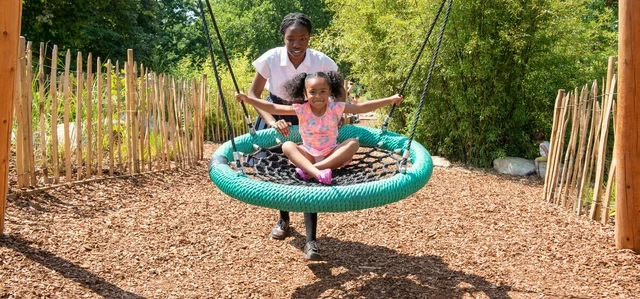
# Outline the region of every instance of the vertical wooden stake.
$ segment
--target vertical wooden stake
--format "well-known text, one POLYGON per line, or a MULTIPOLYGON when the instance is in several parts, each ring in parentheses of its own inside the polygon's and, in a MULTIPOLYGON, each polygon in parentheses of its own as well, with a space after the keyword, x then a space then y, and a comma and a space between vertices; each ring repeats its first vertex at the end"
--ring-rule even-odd
POLYGON ((616 176, 616 210, 615 233, 616 247, 623 249, 631 249, 640 254, 640 133, 638 129, 640 122, 640 59, 638 52, 640 45, 640 1, 630 0, 619 0, 619 53, 618 62, 619 74, 618 101, 615 150, 617 167, 616 176))
POLYGON ((598 220, 600 216, 602 202, 601 198, 603 189, 602 185, 604 178, 604 171, 607 148, 607 143, 609 128, 609 123, 612 106, 612 101, 616 80, 614 75, 611 86, 611 90, 607 90, 607 92, 604 103, 605 104, 602 115, 602 120, 598 153, 596 168, 596 172, 592 205, 590 211, 590 215, 591 219, 598 220))
POLYGON ((66 182, 71 182, 71 145, 69 121, 70 121, 70 92, 71 87, 70 82, 70 78, 71 55, 70 50, 67 50, 65 61, 65 67, 63 88, 64 92, 64 129, 65 151, 65 162, 66 178, 66 182))
MULTIPOLYGON (((58 183, 60 178, 59 159, 59 151, 58 153, 59 146, 57 130, 58 124, 58 97, 57 90, 58 86, 57 71, 57 66, 58 50, 57 45, 53 45, 51 64, 50 87, 51 101, 52 105, 51 124, 51 139, 52 149, 52 161, 54 174, 54 178, 53 182, 58 183)), ((59 84, 59 88, 63 86, 63 84, 59 84)))
POLYGON ((116 130, 118 143, 116 144, 117 148, 118 167, 118 171, 121 172, 124 164, 123 161, 122 145, 127 137, 128 133, 126 129, 126 124, 123 128, 121 121, 121 111, 120 105, 121 99, 120 68, 119 61, 116 61, 116 71, 115 75, 116 85, 115 83, 116 91, 116 99, 115 104, 116 114, 115 112, 116 117, 117 131, 116 130))
POLYGON ((103 81, 101 60, 99 56, 96 63, 97 71, 96 79, 97 81, 97 129, 96 146, 97 166, 96 170, 97 172, 97 176, 102 176, 103 172, 103 156, 102 152, 103 130, 103 124, 104 122, 102 104, 103 106, 103 81))
POLYGON ((25 140, 27 139, 25 129, 25 118, 24 105, 25 99, 23 99, 24 92, 23 90, 29 86, 25 86, 26 79, 24 77, 26 73, 25 67, 26 63, 24 62, 26 47, 24 38, 20 37, 18 52, 19 57, 18 57, 15 98, 14 102, 17 127, 16 138, 16 165, 18 188, 22 188, 26 186, 26 175, 27 169, 25 156, 25 140))
POLYGON ((82 151, 82 114, 83 82, 82 57, 82 53, 78 51, 77 56, 76 85, 76 107, 75 124, 76 152, 76 162, 77 180, 81 180, 83 177, 82 166, 83 162, 82 151))
POLYGON ((34 95, 32 84, 34 75, 33 72, 32 49, 32 42, 27 42, 27 63, 26 67, 27 79, 25 88, 23 90, 23 98, 26 99, 24 104, 26 108, 25 113, 26 118, 25 120, 27 137, 25 157, 28 165, 28 176, 29 186, 34 187, 37 185, 37 180, 35 170, 34 140, 33 136, 34 134, 32 118, 33 112, 32 104, 34 95))
POLYGON ((93 119, 92 103, 93 83, 92 54, 89 52, 86 64, 86 102, 85 106, 86 112, 87 148, 86 159, 86 178, 91 178, 92 174, 93 154, 93 149, 92 151, 93 143, 92 129, 93 119))
POLYGON ((42 162, 42 170, 44 183, 49 184, 50 180, 48 173, 48 159, 46 146, 45 121, 45 115, 44 111, 46 106, 45 85, 44 63, 45 53, 45 47, 43 42, 41 42, 39 52, 39 62, 38 77, 39 111, 39 124, 40 150, 42 162))
MULTIPOLYGON (((108 59, 106 69, 106 89, 107 111, 107 126, 106 126, 108 142, 109 154, 109 175, 113 177, 115 164, 114 159, 114 128, 113 123, 114 107, 114 100, 112 96, 112 78, 114 74, 112 70, 112 63, 110 59, 108 59)), ((117 99, 116 101, 116 109, 117 107, 117 99)))
POLYGON ((9 158, 12 125, 13 121, 13 105, 16 80, 18 53, 18 45, 20 33, 22 1, 0 0, 0 5, 4 13, 0 14, 0 58, 0 96, 0 106, 4 107, 0 111, 0 234, 4 233, 4 217, 6 206, 6 196, 8 192, 8 180, 9 158))

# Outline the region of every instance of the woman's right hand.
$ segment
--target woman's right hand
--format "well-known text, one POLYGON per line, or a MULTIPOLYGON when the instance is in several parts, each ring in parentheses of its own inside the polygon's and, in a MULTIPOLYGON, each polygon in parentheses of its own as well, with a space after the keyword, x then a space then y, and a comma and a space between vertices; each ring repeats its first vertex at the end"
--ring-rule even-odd
POLYGON ((271 121, 269 124, 270 127, 275 129, 281 134, 285 137, 289 137, 288 136, 290 132, 289 128, 291 125, 291 123, 289 123, 282 119, 281 119, 277 121, 271 121))

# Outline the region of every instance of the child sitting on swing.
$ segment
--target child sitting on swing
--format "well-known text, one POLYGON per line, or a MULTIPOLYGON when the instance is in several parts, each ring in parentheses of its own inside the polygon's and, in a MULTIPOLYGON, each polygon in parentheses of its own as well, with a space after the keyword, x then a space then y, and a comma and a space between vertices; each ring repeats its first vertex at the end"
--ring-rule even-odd
POLYGON ((350 113, 357 114, 369 112, 388 105, 401 103, 404 97, 398 94, 386 98, 353 104, 332 101, 340 95, 344 79, 342 75, 336 72, 317 72, 308 74, 302 73, 285 83, 284 87, 288 101, 292 102, 292 106, 275 104, 248 96, 242 93, 236 94, 236 99, 240 102, 245 102, 272 114, 283 115, 296 115, 299 120, 299 131, 303 142, 301 146, 289 140, 282 145, 283 152, 296 167, 297 174, 304 180, 315 178, 322 184, 331 185, 332 181, 332 170, 348 165, 360 146, 358 139, 350 138, 337 145, 338 125, 343 113, 350 113))

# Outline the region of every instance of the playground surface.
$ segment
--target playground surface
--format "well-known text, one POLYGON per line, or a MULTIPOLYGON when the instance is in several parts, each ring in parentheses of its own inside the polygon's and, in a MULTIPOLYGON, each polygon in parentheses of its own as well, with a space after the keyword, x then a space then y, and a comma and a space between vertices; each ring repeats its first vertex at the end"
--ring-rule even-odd
MULTIPOLYGON (((209 180, 206 161, 201 161, 198 166, 182 171, 141 175, 130 179, 115 179, 50 190, 45 193, 21 196, 8 202, 4 237, 0 238, 0 298, 637 298, 640 293, 640 257, 629 250, 615 249, 613 224, 605 226, 546 203, 542 199, 543 182, 532 177, 518 178, 463 167, 435 168, 430 182, 419 192, 399 202, 382 207, 345 213, 319 215, 318 240, 325 262, 303 261, 304 225, 301 213, 292 213, 293 235, 282 241, 271 240, 268 235, 277 218, 277 211, 248 205, 224 195, 209 180)), ((205 144, 205 157, 210 157, 217 145, 205 144)))

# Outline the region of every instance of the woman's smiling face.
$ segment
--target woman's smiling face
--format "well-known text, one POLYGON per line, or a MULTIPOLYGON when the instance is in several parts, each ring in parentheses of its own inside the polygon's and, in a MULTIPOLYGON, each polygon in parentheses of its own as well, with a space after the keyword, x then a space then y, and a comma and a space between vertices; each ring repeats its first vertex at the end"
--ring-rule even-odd
POLYGON ((290 60, 294 63, 300 63, 304 60, 309 41, 310 35, 309 31, 303 25, 297 24, 293 24, 286 29, 284 36, 284 41, 287 52, 290 60))

